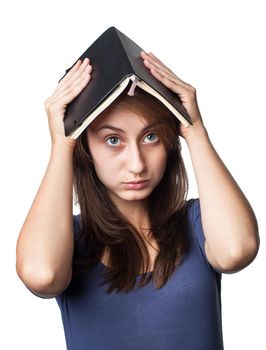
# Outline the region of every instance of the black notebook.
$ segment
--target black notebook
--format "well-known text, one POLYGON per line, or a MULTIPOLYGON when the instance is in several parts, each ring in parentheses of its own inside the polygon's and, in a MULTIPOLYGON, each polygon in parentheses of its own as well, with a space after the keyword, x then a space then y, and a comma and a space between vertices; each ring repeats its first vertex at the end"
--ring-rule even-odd
MULTIPOLYGON (((89 124, 106 108, 131 84, 133 89, 136 85, 152 95, 162 102, 178 119, 183 125, 188 126, 192 123, 191 119, 178 96, 153 77, 140 56, 141 48, 124 34, 114 27, 109 27, 78 59, 84 60, 84 58, 89 57, 93 68, 91 80, 81 93, 67 106, 64 119, 65 135, 70 137, 76 139, 89 124)), ((66 70, 66 74, 72 67, 77 61, 70 68, 66 70)))

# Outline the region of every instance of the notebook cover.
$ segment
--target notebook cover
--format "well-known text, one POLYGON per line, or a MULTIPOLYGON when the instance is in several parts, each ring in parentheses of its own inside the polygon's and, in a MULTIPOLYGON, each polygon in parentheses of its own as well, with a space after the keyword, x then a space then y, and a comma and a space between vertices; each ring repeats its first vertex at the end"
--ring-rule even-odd
MULTIPOLYGON (((143 49, 121 32, 114 27, 110 27, 78 58, 82 60, 86 57, 89 57, 93 68, 91 80, 81 93, 67 106, 64 119, 65 131, 66 136, 70 135, 76 128, 78 128, 87 117, 96 108, 110 95, 125 77, 135 74, 162 95, 191 123, 190 118, 186 110, 183 106, 178 96, 168 89, 155 78, 151 74, 148 69, 144 66, 140 53, 143 49)), ((66 69, 66 73, 72 68, 66 69)))

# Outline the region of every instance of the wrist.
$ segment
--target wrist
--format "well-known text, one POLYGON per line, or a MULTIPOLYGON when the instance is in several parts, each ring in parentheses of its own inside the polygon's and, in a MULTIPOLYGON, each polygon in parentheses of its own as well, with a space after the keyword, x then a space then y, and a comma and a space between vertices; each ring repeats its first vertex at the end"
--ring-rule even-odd
POLYGON ((204 125, 202 121, 197 121, 192 125, 188 127, 185 134, 184 133, 184 138, 188 146, 197 141, 205 139, 209 139, 207 130, 204 125))
POLYGON ((73 154, 74 149, 76 144, 76 140, 69 137, 64 137, 62 138, 57 138, 57 139, 52 141, 52 152, 64 152, 73 154))

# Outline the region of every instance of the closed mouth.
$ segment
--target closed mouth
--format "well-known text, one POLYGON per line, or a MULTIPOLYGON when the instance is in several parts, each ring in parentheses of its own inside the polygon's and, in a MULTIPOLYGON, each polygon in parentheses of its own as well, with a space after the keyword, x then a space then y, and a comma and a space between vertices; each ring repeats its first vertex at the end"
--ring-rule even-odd
POLYGON ((123 183, 123 186, 128 190, 139 190, 143 189, 149 184, 149 180, 140 180, 138 181, 127 182, 123 183))
POLYGON ((149 180, 138 180, 138 181, 124 182, 124 184, 139 184, 147 182, 149 180))

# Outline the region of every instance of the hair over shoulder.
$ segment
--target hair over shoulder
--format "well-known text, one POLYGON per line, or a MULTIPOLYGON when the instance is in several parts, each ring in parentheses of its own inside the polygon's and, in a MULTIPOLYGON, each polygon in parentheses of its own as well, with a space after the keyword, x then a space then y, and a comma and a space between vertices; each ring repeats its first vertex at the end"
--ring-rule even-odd
POLYGON ((164 143, 167 151, 167 161, 165 173, 161 181, 153 191, 148 199, 150 226, 150 235, 158 242, 159 250, 152 274, 146 274, 149 263, 149 257, 145 242, 138 230, 130 224, 110 199, 104 186, 97 177, 92 160, 85 132, 78 138, 74 153, 73 171, 74 175, 74 191, 80 207, 81 219, 81 240, 86 253, 83 257, 74 255, 74 262, 78 274, 86 273, 99 261, 106 246, 109 252, 110 268, 105 270, 104 283, 108 284, 107 292, 111 294, 112 290, 127 292, 137 287, 142 287, 152 280, 158 289, 163 287, 175 270, 182 262, 182 258, 186 253, 188 244, 187 239, 187 202, 188 180, 182 156, 179 135, 179 122, 162 103, 152 96, 136 87, 134 96, 129 96, 125 93, 121 94, 114 103, 126 109, 137 111, 146 119, 160 121, 158 132, 160 137, 164 143), (137 275, 143 270, 142 277, 137 285, 137 275))

